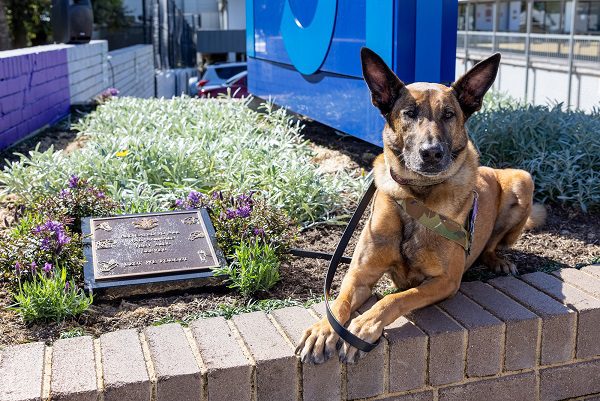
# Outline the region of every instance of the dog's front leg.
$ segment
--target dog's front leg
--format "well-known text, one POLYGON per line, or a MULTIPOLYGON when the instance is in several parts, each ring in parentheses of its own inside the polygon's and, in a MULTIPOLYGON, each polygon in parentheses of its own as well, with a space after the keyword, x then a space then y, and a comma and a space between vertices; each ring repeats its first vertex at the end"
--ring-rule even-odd
MULTIPOLYGON (((331 305, 332 312, 341 324, 345 324, 350 318, 351 314, 363 304, 371 295, 373 286, 383 274, 372 274, 379 269, 362 269, 356 266, 352 265, 342 282, 339 296, 335 300, 331 305)), ((325 317, 306 330, 296 350, 300 355, 302 362, 307 362, 319 364, 324 362, 333 355, 339 337, 333 329, 325 317)))
MULTIPOLYGON (((412 311, 441 301, 456 293, 459 287, 464 269, 465 259, 464 254, 456 254, 448 262, 447 269, 438 268, 430 266, 426 270, 441 271, 439 275, 431 277, 418 286, 398 293, 388 295, 377 302, 374 306, 364 313, 353 319, 348 328, 355 335, 368 342, 374 342, 383 334, 383 329, 401 316, 408 314, 412 311)), ((353 363, 363 354, 345 342, 340 352, 340 361, 353 363)))

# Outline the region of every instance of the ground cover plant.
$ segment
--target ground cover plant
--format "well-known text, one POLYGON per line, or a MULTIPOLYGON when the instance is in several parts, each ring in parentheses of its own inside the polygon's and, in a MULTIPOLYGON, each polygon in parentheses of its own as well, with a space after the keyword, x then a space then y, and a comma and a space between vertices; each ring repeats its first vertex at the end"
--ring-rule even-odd
POLYGON ((8 165, 0 175, 0 182, 4 191, 19 195, 30 203, 39 195, 57 192, 72 174, 88 179, 91 183, 105 187, 108 195, 130 213, 167 210, 175 200, 184 196, 192 190, 208 193, 217 190, 228 190, 240 193, 255 190, 263 190, 270 205, 282 210, 302 225, 324 220, 347 211, 348 203, 345 198, 356 198, 365 180, 342 173, 334 175, 320 173, 312 161, 312 150, 300 135, 301 126, 282 110, 276 110, 269 104, 263 105, 264 113, 258 113, 247 107, 247 101, 224 98, 207 101, 183 97, 170 100, 153 99, 115 98, 99 106, 96 111, 80 121, 76 127, 88 139, 85 147, 68 155, 51 149, 45 152, 33 151, 8 165))
POLYGON ((499 168, 511 167, 523 169, 531 173, 534 178, 536 189, 536 200, 546 203, 551 202, 580 208, 584 211, 600 208, 600 126, 600 107, 590 113, 566 109, 563 104, 549 105, 527 105, 503 95, 493 94, 486 99, 485 108, 471 117, 468 123, 468 129, 481 155, 481 164, 499 168))

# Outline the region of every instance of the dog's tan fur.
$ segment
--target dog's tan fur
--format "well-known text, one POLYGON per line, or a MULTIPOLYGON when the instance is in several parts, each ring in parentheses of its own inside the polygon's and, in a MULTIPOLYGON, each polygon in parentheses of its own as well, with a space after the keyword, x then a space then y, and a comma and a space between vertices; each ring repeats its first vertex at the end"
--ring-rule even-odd
MULTIPOLYGON (((475 67, 451 87, 437 84, 417 83, 406 86, 388 69, 380 58, 368 49, 363 49, 362 56, 364 76, 372 92, 374 105, 380 109, 387 122, 383 131, 384 151, 374 162, 374 175, 377 188, 372 207, 372 213, 361 234, 348 272, 343 280, 339 295, 331 307, 339 322, 346 323, 353 312, 371 296, 373 287, 384 274, 388 274, 401 291, 384 297, 365 313, 352 320, 348 330, 366 341, 373 342, 380 337, 384 328, 399 317, 412 311, 438 302, 457 293, 463 273, 478 259, 496 271, 516 274, 515 265, 496 254, 496 249, 514 244, 526 225, 529 229, 542 222, 545 208, 532 205, 533 181, 526 171, 511 169, 498 170, 479 166, 478 154, 464 127, 469 116, 480 108, 483 96, 495 79, 500 57, 496 54, 475 67), (473 203, 473 189, 479 193, 479 207, 471 253, 468 257, 462 247, 425 228, 405 213, 394 200, 409 197, 418 198, 430 209, 461 223, 465 223, 473 203), (449 157, 446 168, 436 174, 420 174, 423 163, 410 148, 432 143, 442 144, 449 157), (408 117, 407 110, 418 111, 408 117), (531 219, 532 207, 535 212, 531 219)), ((339 337, 324 319, 306 330, 297 351, 305 362, 322 363, 333 354, 339 337)), ((345 342, 339 352, 342 362, 355 362, 361 354, 345 342)))

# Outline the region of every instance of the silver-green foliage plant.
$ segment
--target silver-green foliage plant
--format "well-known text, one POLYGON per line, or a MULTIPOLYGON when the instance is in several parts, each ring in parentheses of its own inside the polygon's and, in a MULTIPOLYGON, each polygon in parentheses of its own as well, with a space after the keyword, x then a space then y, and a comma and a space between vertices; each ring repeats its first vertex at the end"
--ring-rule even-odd
POLYGON ((300 135, 302 127, 296 123, 282 110, 275 110, 271 104, 265 104, 263 114, 251 110, 245 101, 226 98, 202 100, 182 97, 171 99, 150 99, 116 98, 102 105, 75 127, 88 139, 84 147, 67 155, 61 151, 32 152, 7 166, 0 175, 0 182, 5 192, 15 193, 30 201, 44 193, 57 193, 72 174, 87 178, 94 184, 106 187, 109 197, 122 204, 124 211, 130 213, 167 210, 174 201, 193 189, 209 192, 215 190, 228 190, 239 192, 254 190, 264 190, 271 205, 285 210, 291 217, 304 224, 308 224, 346 213, 364 185, 364 179, 345 173, 330 175, 320 172, 312 161, 313 151, 300 135))
POLYGON ((589 113, 565 109, 561 104, 550 106, 533 106, 511 101, 504 96, 494 96, 484 110, 473 115, 468 122, 468 129, 481 154, 481 164, 502 168, 506 167, 521 168, 531 173, 535 182, 537 200, 542 202, 549 201, 580 207, 583 211, 600 206, 600 128, 600 109, 596 109, 589 113))

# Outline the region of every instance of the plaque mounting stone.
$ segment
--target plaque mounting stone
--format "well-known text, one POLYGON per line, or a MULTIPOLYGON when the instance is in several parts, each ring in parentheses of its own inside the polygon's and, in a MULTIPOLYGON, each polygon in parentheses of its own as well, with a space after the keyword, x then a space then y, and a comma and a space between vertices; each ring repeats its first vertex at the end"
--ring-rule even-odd
POLYGON ((225 260, 216 242, 214 229, 205 209, 128 215, 100 218, 85 218, 82 224, 86 262, 84 269, 86 287, 91 291, 103 293, 111 293, 116 296, 134 295, 141 293, 186 289, 213 276, 212 269, 224 266, 225 260))

